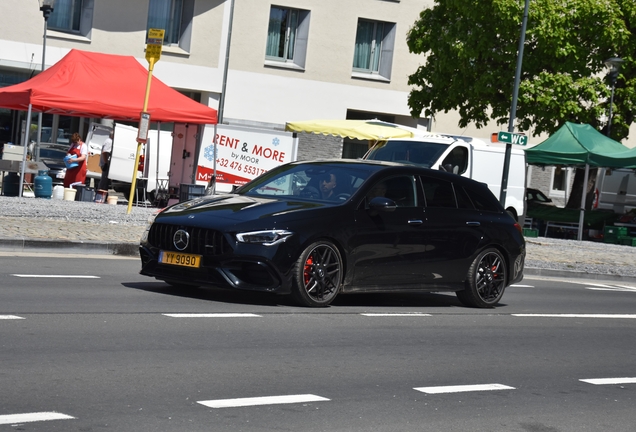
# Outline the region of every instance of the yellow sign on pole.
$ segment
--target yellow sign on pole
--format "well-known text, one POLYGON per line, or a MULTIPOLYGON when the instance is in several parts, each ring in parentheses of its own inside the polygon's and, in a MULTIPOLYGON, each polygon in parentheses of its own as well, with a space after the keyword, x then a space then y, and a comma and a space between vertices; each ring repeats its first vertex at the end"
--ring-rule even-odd
POLYGON ((150 92, 150 86, 154 64, 160 59, 165 29, 149 29, 148 34, 146 48, 146 58, 149 63, 149 69, 143 108, 140 117, 140 125, 139 129, 140 133, 137 138, 138 143, 132 177, 127 210, 127 214, 131 214, 132 204, 136 191, 137 170, 139 165, 140 155, 142 144, 146 142, 147 132, 150 121, 150 114, 147 112, 150 92))
POLYGON ((149 63, 156 63, 160 59, 165 31, 164 29, 149 29, 148 34, 146 48, 146 53, 145 57, 149 63))

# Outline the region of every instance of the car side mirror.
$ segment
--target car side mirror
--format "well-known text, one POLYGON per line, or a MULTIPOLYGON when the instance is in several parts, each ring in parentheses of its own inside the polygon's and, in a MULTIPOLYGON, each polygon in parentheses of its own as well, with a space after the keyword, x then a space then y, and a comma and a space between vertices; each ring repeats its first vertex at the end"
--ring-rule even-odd
POLYGON ((394 211, 397 207, 396 203, 392 200, 388 198, 384 197, 376 197, 371 199, 369 203, 369 208, 372 210, 388 212, 394 211))

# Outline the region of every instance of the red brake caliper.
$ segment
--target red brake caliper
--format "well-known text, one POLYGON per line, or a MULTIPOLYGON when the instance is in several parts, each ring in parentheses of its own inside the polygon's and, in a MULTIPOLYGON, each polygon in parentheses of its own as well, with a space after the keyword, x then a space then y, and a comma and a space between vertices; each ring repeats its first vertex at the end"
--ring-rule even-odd
POLYGON ((311 278, 311 272, 313 263, 313 259, 312 256, 309 256, 306 261, 304 267, 304 273, 303 271, 304 277, 304 281, 305 285, 308 285, 311 278))

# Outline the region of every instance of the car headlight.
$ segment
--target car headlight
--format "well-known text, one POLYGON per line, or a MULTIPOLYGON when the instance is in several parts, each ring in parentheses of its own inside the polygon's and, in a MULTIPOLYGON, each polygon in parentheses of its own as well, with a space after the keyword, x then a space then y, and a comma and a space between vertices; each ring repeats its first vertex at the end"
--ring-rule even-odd
POLYGON ((265 246, 271 246, 283 242, 293 234, 292 232, 284 230, 264 230, 262 231, 258 231, 238 233, 236 235, 237 240, 242 243, 261 244, 265 246))

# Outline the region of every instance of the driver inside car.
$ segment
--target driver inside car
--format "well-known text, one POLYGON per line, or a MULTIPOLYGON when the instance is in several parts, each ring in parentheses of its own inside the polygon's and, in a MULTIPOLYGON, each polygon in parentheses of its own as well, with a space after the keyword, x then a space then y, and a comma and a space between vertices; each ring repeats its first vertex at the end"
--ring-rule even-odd
POLYGON ((332 198, 334 194, 334 190, 337 185, 337 177, 332 173, 330 174, 326 174, 320 179, 319 183, 320 191, 322 199, 328 199, 332 198))

